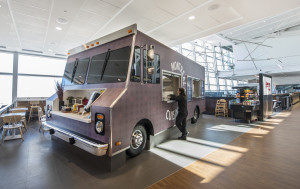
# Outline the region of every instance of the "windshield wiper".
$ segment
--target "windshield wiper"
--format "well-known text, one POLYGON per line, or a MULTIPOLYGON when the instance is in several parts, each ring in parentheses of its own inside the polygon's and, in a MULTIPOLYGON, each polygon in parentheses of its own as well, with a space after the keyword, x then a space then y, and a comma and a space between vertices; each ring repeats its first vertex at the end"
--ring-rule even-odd
POLYGON ((103 76, 104 73, 109 59, 110 55, 110 49, 107 50, 109 51, 107 51, 103 66, 101 74, 101 76, 100 80, 102 80, 103 76))
POLYGON ((73 80, 78 66, 78 59, 76 59, 73 70, 72 74, 71 83, 73 83, 73 80))

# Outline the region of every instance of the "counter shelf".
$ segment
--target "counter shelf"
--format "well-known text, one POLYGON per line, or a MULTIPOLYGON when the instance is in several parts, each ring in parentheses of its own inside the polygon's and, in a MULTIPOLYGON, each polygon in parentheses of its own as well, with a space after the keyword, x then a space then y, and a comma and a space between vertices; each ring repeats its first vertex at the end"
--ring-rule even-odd
POLYGON ((69 112, 64 113, 59 111, 52 111, 51 113, 55 115, 57 115, 63 117, 64 117, 75 120, 87 123, 91 123, 91 119, 88 118, 88 116, 89 114, 80 115, 82 114, 80 113, 81 114, 69 112))
POLYGON ((236 87, 237 91, 237 96, 235 100, 233 100, 239 103, 231 103, 230 105, 231 113, 231 117, 235 119, 238 119, 248 121, 249 124, 252 120, 257 120, 257 117, 259 109, 260 103, 258 97, 258 92, 257 87, 250 86, 245 86, 241 87, 236 87))
POLYGON ((245 120, 249 123, 254 120, 257 120, 257 113, 259 110, 259 105, 249 105, 235 104, 231 104, 230 106, 232 117, 232 118, 236 119, 245 120))

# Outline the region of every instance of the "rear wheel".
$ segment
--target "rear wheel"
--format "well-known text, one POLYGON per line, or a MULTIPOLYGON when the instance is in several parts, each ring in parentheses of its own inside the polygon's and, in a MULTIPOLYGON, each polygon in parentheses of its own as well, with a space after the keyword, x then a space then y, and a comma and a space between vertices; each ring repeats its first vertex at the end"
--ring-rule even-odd
POLYGON ((192 125, 193 124, 196 123, 199 117, 199 109, 196 107, 195 106, 194 113, 194 114, 191 120, 192 125))
POLYGON ((130 147, 127 151, 127 154, 133 157, 139 155, 144 149, 146 145, 147 134, 145 129, 143 125, 137 125, 133 130, 132 135, 131 133, 130 147))

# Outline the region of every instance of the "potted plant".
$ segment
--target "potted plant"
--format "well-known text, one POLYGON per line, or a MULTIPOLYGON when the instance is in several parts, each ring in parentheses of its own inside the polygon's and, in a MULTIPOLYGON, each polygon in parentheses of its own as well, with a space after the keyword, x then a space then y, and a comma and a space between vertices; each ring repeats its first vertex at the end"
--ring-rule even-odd
POLYGON ((63 105, 64 107, 63 94, 64 91, 62 82, 56 81, 55 85, 56 93, 58 97, 59 101, 59 112, 62 108, 63 105))
POLYGON ((66 99, 69 101, 69 105, 72 105, 72 100, 75 98, 72 96, 70 96, 66 99))

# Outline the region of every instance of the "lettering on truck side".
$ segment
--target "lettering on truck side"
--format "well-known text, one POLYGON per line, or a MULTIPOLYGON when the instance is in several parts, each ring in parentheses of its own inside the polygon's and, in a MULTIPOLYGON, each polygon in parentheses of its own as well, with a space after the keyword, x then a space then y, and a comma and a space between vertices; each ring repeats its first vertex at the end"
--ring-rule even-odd
POLYGON ((183 86, 184 85, 186 84, 185 79, 185 77, 183 77, 185 73, 184 69, 183 68, 183 67, 180 62, 175 61, 171 63, 171 67, 172 71, 178 70, 181 74, 183 82, 183 86))
POLYGON ((169 120, 175 120, 175 118, 176 110, 170 111, 171 110, 167 110, 166 113, 166 119, 169 120))

